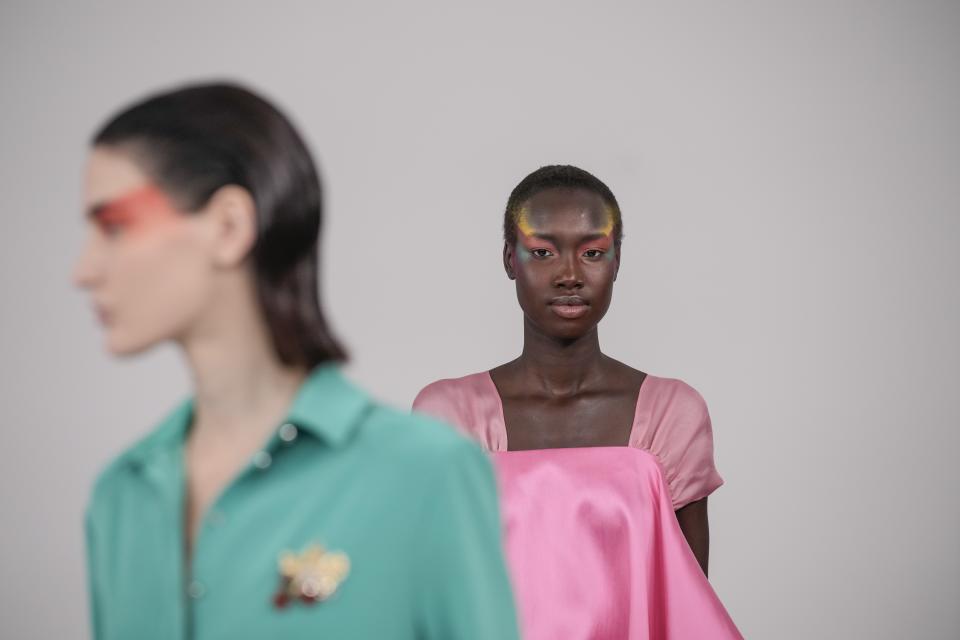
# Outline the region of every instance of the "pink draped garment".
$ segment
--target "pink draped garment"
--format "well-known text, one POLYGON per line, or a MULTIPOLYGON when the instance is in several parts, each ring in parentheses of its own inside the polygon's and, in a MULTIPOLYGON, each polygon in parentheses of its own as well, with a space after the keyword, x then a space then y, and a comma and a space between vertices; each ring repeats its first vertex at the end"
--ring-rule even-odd
POLYGON ((711 426, 705 403, 695 390, 678 380, 648 376, 641 387, 628 446, 508 451, 502 403, 488 371, 455 379, 441 380, 425 387, 414 402, 414 410, 430 414, 456 426, 491 452, 499 483, 504 527, 504 543, 525 640, 720 640, 742 638, 700 568, 680 530, 673 510, 706 496, 723 483, 714 466, 711 426))

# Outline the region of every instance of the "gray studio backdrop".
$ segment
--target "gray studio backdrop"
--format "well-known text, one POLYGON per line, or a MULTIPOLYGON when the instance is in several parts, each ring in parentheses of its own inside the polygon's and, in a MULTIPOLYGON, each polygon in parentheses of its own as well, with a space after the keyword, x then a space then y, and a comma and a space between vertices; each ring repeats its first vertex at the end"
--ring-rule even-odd
POLYGON ((108 359, 86 300, 71 289, 67 277, 84 232, 78 194, 87 137, 109 112, 146 92, 192 79, 234 78, 263 91, 294 117, 318 157, 328 189, 323 280, 330 316, 353 353, 348 374, 390 403, 407 407, 420 387, 433 379, 478 371, 512 358, 520 347, 521 317, 500 262, 500 217, 508 192, 525 173, 547 163, 576 163, 608 181, 623 207, 626 233, 622 271, 600 337, 607 352, 653 374, 683 378, 704 394, 714 418, 718 465, 727 482, 711 499, 713 584, 747 638, 957 638, 960 632, 959 404, 960 328, 960 5, 955 2, 734 2, 711 2, 427 5, 415 3, 96 3, 4 2, 0 7, 0 148, 2 328, 0 332, 0 494, 2 501, 0 635, 5 638, 82 638, 87 622, 81 517, 91 482, 101 465, 146 430, 188 389, 184 365, 170 347, 124 363, 108 359))

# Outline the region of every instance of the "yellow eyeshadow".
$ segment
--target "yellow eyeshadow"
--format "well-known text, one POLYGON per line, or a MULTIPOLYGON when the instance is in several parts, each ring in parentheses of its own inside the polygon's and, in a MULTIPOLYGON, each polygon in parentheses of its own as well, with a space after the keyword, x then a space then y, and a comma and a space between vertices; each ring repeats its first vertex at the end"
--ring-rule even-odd
POLYGON ((523 207, 518 211, 517 222, 518 230, 525 236, 529 236, 533 235, 534 231, 527 218, 527 207, 523 207))
MULTIPOLYGON (((528 219, 528 208, 525 206, 519 209, 516 215, 516 222, 518 230, 525 236, 532 236, 535 232, 528 219)), ((615 215, 613 209, 608 206, 604 209, 606 214, 607 222, 599 231, 604 235, 610 235, 614 229, 615 223, 615 215)))
POLYGON ((608 235, 612 233, 614 226, 614 216, 613 212, 610 207, 605 207, 605 211, 607 214, 607 224, 600 230, 604 235, 608 235))

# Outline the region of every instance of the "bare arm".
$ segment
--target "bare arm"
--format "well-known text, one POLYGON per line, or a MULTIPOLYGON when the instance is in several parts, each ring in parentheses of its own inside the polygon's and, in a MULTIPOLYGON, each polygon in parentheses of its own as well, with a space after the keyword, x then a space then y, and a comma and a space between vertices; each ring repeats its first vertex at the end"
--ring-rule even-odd
POLYGON ((685 505, 675 512, 681 529, 688 543, 703 571, 706 576, 708 572, 709 546, 709 529, 707 503, 707 496, 699 500, 685 505))

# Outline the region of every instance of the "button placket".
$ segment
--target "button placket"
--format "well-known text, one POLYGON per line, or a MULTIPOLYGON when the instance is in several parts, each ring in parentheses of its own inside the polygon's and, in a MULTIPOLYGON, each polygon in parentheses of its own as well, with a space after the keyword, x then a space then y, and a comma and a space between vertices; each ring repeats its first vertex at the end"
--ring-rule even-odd
POLYGON ((198 580, 194 579, 187 585, 187 594, 190 599, 195 600, 201 599, 206 593, 206 588, 203 583, 198 580))
MULTIPOLYGON (((269 450, 274 448, 277 441, 285 445, 290 445, 296 440, 299 434, 298 428, 293 423, 284 423, 276 430, 276 437, 262 449, 255 452, 251 458, 251 464, 257 471, 264 472, 272 466, 274 457, 269 450)), ((226 517, 222 508, 213 506, 205 518, 200 532, 197 538, 195 553, 193 559, 192 573, 196 576, 199 560, 201 539, 209 537, 210 533, 209 529, 220 527, 225 523, 226 517)), ((195 578, 190 581, 186 587, 186 595, 191 601, 196 602, 204 598, 208 592, 206 585, 200 580, 195 578)), ((228 487, 216 502, 220 503, 233 487, 228 487)), ((204 544, 209 543, 208 539, 204 540, 204 544)))

